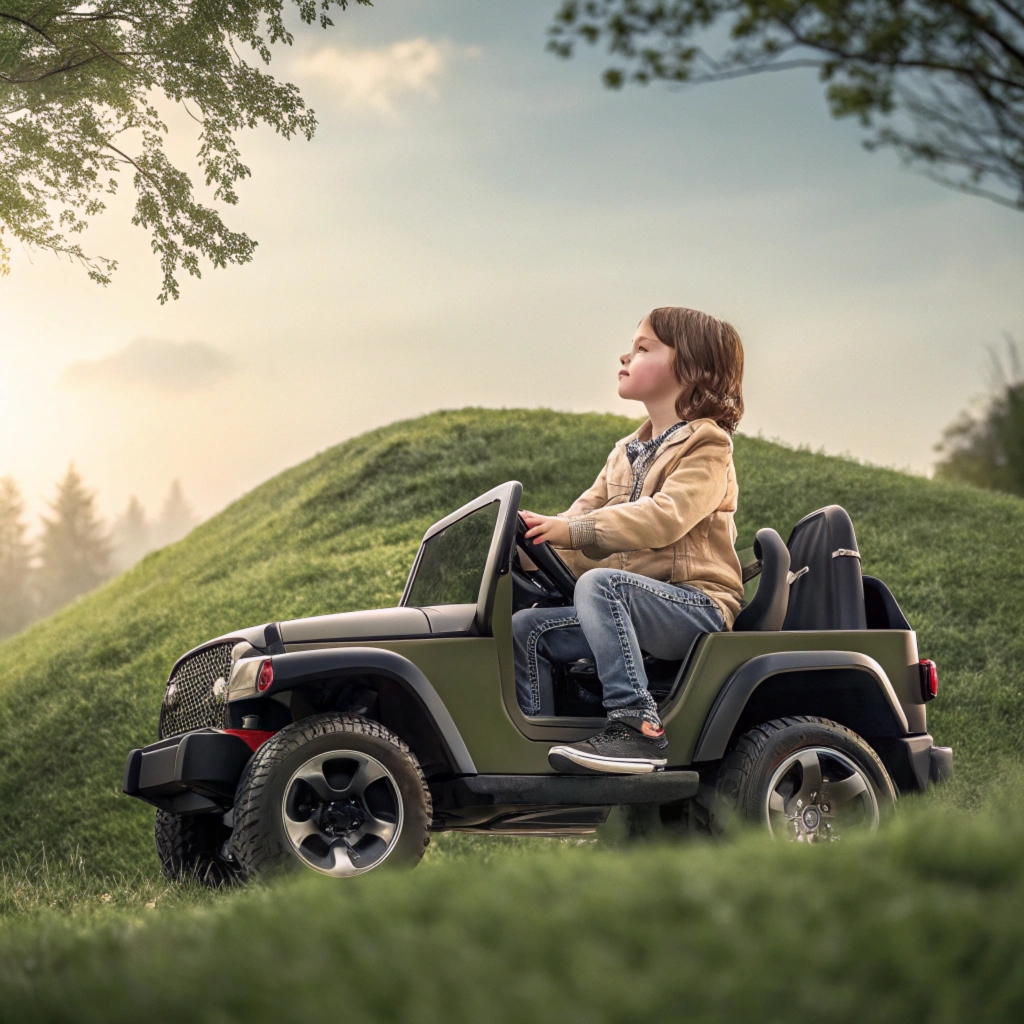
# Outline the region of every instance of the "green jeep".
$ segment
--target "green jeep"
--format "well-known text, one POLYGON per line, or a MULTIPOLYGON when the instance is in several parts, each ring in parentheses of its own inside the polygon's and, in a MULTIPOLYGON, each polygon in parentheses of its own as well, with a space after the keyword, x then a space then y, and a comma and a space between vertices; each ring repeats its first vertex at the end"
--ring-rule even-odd
POLYGON ((584 691, 601 694, 593 664, 584 660, 560 667, 538 717, 524 717, 516 700, 511 617, 520 607, 571 605, 575 578, 551 546, 526 540, 519 512, 522 484, 509 480, 456 510, 426 530, 399 606, 277 622, 227 633, 184 654, 172 668, 161 709, 158 742, 130 752, 123 792, 157 806, 156 846, 165 871, 172 880, 189 875, 217 884, 298 863, 333 877, 359 874, 383 864, 416 863, 434 830, 547 837, 589 833, 622 806, 636 829, 720 833, 733 816, 759 822, 773 835, 801 842, 834 841, 858 823, 874 828, 900 793, 921 791, 952 772, 952 750, 935 746, 926 726, 926 704, 938 691, 934 662, 919 660, 915 634, 885 584, 862 574, 851 522, 838 505, 816 511, 797 524, 787 543, 772 529, 758 531, 748 601, 731 632, 701 635, 682 661, 644 660, 668 739, 666 770, 634 775, 558 774, 547 763, 552 744, 583 739, 603 727, 584 691), (524 570, 519 548, 527 549, 535 569, 524 570))

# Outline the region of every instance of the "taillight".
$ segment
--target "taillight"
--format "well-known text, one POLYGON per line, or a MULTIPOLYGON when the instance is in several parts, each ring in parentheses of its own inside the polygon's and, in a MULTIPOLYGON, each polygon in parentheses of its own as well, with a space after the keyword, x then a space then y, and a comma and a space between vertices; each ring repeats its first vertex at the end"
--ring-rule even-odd
POLYGON ((260 668, 256 686, 259 692, 264 692, 272 686, 274 680, 273 665, 271 660, 265 660, 260 668))
POLYGON ((921 659, 919 663, 920 676, 922 700, 926 702, 937 696, 938 690, 938 683, 937 668, 934 661, 927 659, 921 659))

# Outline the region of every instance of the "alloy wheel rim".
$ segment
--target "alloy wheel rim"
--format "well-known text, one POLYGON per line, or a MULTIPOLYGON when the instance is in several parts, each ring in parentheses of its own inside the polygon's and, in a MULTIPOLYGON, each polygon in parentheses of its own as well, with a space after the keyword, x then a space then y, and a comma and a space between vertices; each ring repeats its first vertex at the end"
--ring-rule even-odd
POLYGON ((866 826, 872 831, 877 828, 880 816, 878 803, 874 789, 864 771, 850 757, 832 748, 812 747, 797 751, 785 758, 773 774, 765 801, 764 814, 770 834, 794 842, 817 843, 838 841, 851 828, 866 826))
POLYGON ((360 874, 379 866, 393 850, 401 833, 404 817, 400 790, 392 773, 377 759, 360 751, 340 750, 319 754, 310 758, 293 773, 285 788, 281 806, 282 824, 292 851, 304 865, 331 877, 347 877, 360 874))

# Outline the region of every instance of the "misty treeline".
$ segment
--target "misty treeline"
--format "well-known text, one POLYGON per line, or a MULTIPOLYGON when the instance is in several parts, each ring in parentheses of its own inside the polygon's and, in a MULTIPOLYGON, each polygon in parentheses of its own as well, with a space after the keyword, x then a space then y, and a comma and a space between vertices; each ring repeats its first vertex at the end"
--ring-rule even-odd
POLYGON ((183 538, 198 522, 177 480, 172 483, 158 518, 150 520, 134 495, 109 530, 95 508, 95 494, 88 489, 73 463, 57 484, 55 497, 49 504, 49 514, 42 515, 38 536, 30 540, 21 491, 12 477, 0 478, 0 637, 13 634, 34 621, 58 609, 136 563, 150 551, 183 538))
POLYGON ((1018 347, 1013 338, 1007 335, 1005 341, 1005 356, 993 348, 989 349, 990 366, 988 393, 975 400, 974 407, 964 411, 946 430, 936 449, 941 456, 935 470, 936 477, 961 480, 983 487, 1024 496, 1024 368, 1018 347))

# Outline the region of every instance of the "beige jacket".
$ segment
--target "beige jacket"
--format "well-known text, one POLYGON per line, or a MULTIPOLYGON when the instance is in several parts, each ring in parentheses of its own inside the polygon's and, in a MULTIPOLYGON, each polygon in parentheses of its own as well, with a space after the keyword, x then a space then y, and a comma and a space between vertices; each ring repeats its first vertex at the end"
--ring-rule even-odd
POLYGON ((686 583, 700 588, 718 604, 730 629, 741 606, 742 588, 741 567, 735 548, 736 532, 734 521, 738 491, 732 456, 732 438, 711 419, 697 419, 683 426, 664 442, 648 470, 639 499, 631 502, 632 469, 624 448, 634 437, 650 440, 652 424, 649 417, 636 431, 617 441, 594 484, 562 516, 570 522, 570 547, 555 549, 577 575, 596 566, 616 568, 673 583, 686 583))

